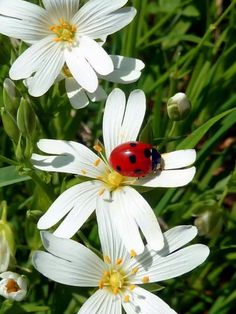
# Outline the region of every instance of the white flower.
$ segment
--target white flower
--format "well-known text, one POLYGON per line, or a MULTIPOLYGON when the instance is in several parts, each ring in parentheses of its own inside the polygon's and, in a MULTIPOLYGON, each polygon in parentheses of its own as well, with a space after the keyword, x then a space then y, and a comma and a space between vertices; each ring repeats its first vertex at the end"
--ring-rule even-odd
POLYGON ((10 252, 10 248, 6 239, 3 235, 1 231, 0 233, 0 273, 6 271, 8 268, 10 260, 10 256, 11 256, 10 252))
MULTIPOLYGON (((72 237, 100 204, 100 199, 109 202, 112 217, 116 223, 119 232, 128 250, 139 254, 143 251, 144 245, 138 228, 140 228, 148 243, 155 250, 161 249, 164 245, 163 238, 157 219, 148 203, 133 187, 139 186, 146 187, 176 187, 183 186, 191 181, 195 173, 195 167, 181 169, 192 164, 196 158, 196 150, 182 150, 166 154, 162 154, 163 168, 152 174, 142 178, 131 178, 122 176, 111 168, 108 162, 111 151, 119 144, 129 141, 135 141, 139 132, 145 113, 145 94, 140 90, 136 90, 131 93, 126 105, 125 95, 120 89, 116 89, 108 96, 103 119, 103 134, 106 156, 98 156, 84 145, 70 141, 42 139, 38 143, 39 149, 52 156, 44 156, 33 153, 32 162, 36 168, 46 171, 62 172, 85 176, 91 180, 73 186, 60 195, 38 222, 38 229, 47 229, 56 224, 65 216, 64 220, 55 231, 55 235, 66 238, 72 237)), ((94 147, 99 151, 100 147, 94 147)))
POLYGON ((36 251, 33 256, 33 263, 35 268, 45 276, 57 282, 71 286, 86 287, 100 287, 85 303, 81 308, 78 313, 83 314, 102 314, 106 313, 113 314, 121 313, 123 307, 126 313, 131 314, 135 313, 146 314, 166 314, 177 313, 164 302, 160 298, 137 285, 151 282, 157 282, 177 277, 190 271, 205 261, 209 253, 208 247, 201 244, 193 245, 180 249, 195 237, 197 233, 196 227, 190 226, 178 226, 164 233, 165 244, 162 250, 158 252, 154 251, 147 245, 143 253, 136 257, 131 257, 123 244, 116 231, 116 227, 106 203, 100 201, 101 205, 97 211, 97 215, 99 228, 99 233, 103 254, 103 261, 94 253, 84 246, 72 240, 66 239, 58 238, 47 232, 41 233, 44 246, 48 252, 36 251))
POLYGON ((0 295, 6 298, 7 299, 15 300, 16 301, 20 301, 24 299, 27 293, 27 285, 26 278, 23 276, 13 272, 8 271, 0 274, 0 278, 2 278, 2 280, 0 280, 0 295))
POLYGON ((5 35, 23 40, 31 45, 13 64, 10 70, 10 77, 14 80, 30 78, 33 75, 29 88, 29 93, 34 96, 41 96, 52 86, 65 64, 69 69, 78 84, 91 93, 95 92, 98 87, 98 80, 97 73, 105 76, 113 72, 114 68, 112 60, 102 47, 99 42, 104 42, 107 36, 119 30, 131 22, 136 13, 136 9, 128 7, 122 8, 129 0, 90 0, 79 10, 79 0, 42 0, 44 8, 29 2, 20 0, 0 0, 0 32, 5 35))

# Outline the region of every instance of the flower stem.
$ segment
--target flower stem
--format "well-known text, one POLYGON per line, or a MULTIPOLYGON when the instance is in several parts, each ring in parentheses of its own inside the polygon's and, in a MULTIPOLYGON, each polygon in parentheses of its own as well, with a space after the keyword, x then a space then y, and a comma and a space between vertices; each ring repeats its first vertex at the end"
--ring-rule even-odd
POLYGON ((4 156, 0 155, 0 161, 1 161, 8 164, 14 165, 18 165, 19 164, 15 161, 4 156))

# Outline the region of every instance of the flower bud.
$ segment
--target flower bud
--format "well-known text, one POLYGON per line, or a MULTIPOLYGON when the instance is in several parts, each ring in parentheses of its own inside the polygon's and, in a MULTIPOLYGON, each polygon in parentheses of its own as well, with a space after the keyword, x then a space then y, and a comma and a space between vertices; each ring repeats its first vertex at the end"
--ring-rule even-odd
POLYGON ((13 81, 12 81, 8 78, 6 78, 3 83, 3 100, 4 106, 7 112, 8 112, 14 117, 16 117, 16 115, 20 100, 20 94, 16 88, 16 87, 13 81))
POLYGON ((168 100, 167 107, 167 111, 169 118, 173 121, 178 121, 183 120, 187 117, 191 110, 191 104, 186 95, 186 94, 180 92, 176 94, 168 100))
POLYGON ((27 282, 25 277, 16 273, 8 271, 9 272, 4 272, 0 274, 0 278, 2 278, 2 280, 0 280, 0 295, 8 299, 16 301, 22 301, 25 297, 27 293, 27 282))
POLYGON ((1 232, 0 234, 0 273, 3 272, 5 272, 8 268, 10 261, 10 249, 8 244, 5 238, 1 232))
POLYGON ((2 107, 1 115, 4 129, 7 135, 16 143, 18 142, 20 133, 15 120, 13 116, 8 112, 4 109, 2 107))
POLYGON ((31 134, 35 131, 36 125, 36 117, 33 109, 28 101, 22 98, 20 104, 17 114, 17 124, 20 131, 23 135, 29 138, 33 135, 31 134))
POLYGON ((222 228, 223 222, 223 220, 219 211, 215 210, 207 210, 196 218, 194 222, 195 226, 198 228, 199 234, 199 235, 203 235, 208 237, 211 238, 216 237, 220 232, 222 228))

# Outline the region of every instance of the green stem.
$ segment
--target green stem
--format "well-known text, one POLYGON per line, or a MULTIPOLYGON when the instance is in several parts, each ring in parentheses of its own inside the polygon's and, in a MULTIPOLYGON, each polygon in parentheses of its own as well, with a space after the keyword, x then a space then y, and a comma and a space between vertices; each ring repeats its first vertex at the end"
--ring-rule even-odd
POLYGON ((1 161, 8 164, 13 165, 17 165, 19 164, 15 161, 4 156, 0 155, 0 161, 1 161))
POLYGON ((2 201, 1 203, 2 211, 1 217, 1 221, 5 223, 7 220, 7 205, 6 201, 2 201))

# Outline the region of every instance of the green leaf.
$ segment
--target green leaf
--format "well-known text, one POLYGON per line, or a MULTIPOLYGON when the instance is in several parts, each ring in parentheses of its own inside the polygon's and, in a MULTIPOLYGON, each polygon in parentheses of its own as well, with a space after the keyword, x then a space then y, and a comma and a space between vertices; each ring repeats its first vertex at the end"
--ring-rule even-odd
POLYGON ((32 179, 28 176, 23 176, 19 175, 17 171, 15 166, 8 166, 6 167, 0 168, 0 187, 8 186, 9 185, 20 182, 29 180, 32 179))
POLYGON ((194 148, 205 134, 206 134, 211 127, 221 119, 227 115, 231 113, 236 110, 236 109, 231 109, 218 115, 212 118, 204 124, 197 129, 185 139, 178 145, 177 149, 187 149, 194 148))

